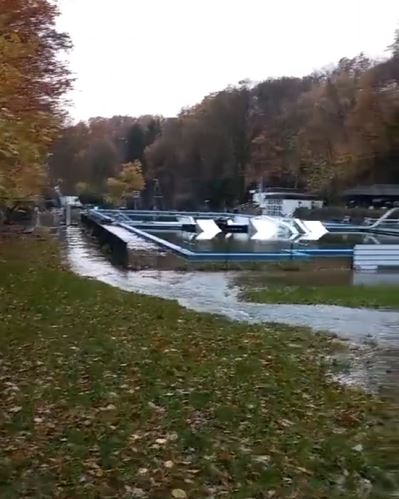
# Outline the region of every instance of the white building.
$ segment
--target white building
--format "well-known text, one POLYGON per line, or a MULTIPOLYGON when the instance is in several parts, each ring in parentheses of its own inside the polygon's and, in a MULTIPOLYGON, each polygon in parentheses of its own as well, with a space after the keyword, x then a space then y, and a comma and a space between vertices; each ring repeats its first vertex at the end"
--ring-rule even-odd
POLYGON ((81 208, 82 206, 78 196, 60 196, 60 201, 61 207, 72 206, 70 207, 77 208, 81 208))
POLYGON ((307 208, 311 209, 323 207, 324 201, 318 197, 310 194, 300 192, 293 189, 273 188, 252 192, 252 201, 254 204, 262 209, 262 214, 270 216, 292 217, 297 208, 307 208))

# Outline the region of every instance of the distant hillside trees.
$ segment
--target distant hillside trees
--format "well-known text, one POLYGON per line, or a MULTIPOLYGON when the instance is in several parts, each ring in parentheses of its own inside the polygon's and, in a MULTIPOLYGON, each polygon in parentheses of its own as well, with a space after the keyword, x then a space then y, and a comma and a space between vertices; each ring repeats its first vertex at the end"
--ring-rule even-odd
POLYGON ((119 174, 121 163, 140 161, 146 184, 143 194, 144 202, 150 208, 153 185, 159 185, 164 199, 165 206, 179 208, 199 208, 206 205, 215 208, 231 207, 246 201, 248 188, 262 181, 265 186, 295 187, 319 192, 332 199, 339 190, 359 182, 366 183, 399 182, 399 36, 398 31, 390 50, 392 55, 383 61, 373 61, 362 54, 353 58, 342 58, 335 67, 300 78, 285 77, 269 79, 255 85, 245 81, 205 97, 199 104, 185 109, 175 118, 162 118, 157 116, 129 117, 100 118, 66 129, 55 147, 51 163, 52 177, 62 179, 66 191, 73 191, 80 180, 106 192, 108 178, 119 174))

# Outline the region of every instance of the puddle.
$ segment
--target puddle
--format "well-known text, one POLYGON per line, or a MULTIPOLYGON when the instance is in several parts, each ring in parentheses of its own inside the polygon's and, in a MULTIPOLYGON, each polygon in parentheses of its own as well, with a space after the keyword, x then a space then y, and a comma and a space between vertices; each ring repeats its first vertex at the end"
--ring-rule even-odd
POLYGON ((353 376, 362 377, 362 383, 389 391, 393 389, 399 372, 399 311, 356 309, 325 305, 271 305, 242 302, 238 300, 238 288, 233 285, 234 272, 184 272, 149 270, 139 271, 130 271, 113 266, 101 252, 94 242, 86 237, 78 227, 68 227, 64 233, 66 258, 72 270, 80 275, 90 277, 124 290, 176 300, 184 307, 197 311, 224 315, 233 320, 246 321, 250 323, 273 322, 296 326, 302 326, 335 334, 341 338, 350 340, 355 349, 361 349, 362 355, 354 355, 358 359, 362 357, 357 374, 353 370, 353 376))

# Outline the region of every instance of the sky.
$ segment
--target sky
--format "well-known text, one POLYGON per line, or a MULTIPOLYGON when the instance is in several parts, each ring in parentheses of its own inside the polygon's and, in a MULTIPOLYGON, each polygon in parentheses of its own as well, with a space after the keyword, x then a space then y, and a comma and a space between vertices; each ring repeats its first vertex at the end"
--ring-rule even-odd
POLYGON ((76 79, 74 90, 69 96, 71 103, 69 111, 74 120, 84 120, 94 116, 160 114, 174 117, 182 108, 199 102, 204 96, 245 79, 260 81, 269 77, 288 76, 301 76, 336 62, 343 56, 352 57, 363 51, 374 58, 387 56, 386 47, 392 43, 395 29, 399 27, 399 0, 127 0, 58 0, 61 11, 58 27, 70 34, 75 48, 68 56, 69 65, 76 79))

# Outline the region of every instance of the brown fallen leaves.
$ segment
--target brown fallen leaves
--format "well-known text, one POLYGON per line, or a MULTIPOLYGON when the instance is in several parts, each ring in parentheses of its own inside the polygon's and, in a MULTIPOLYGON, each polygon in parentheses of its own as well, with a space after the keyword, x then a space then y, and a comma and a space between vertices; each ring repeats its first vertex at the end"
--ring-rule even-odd
POLYGON ((135 497, 148 499, 226 497, 230 499, 257 497, 330 497, 355 497, 364 480, 372 482, 376 468, 368 451, 367 438, 373 430, 373 399, 360 392, 341 388, 328 378, 326 359, 331 352, 330 339, 302 330, 295 330, 278 326, 259 327, 233 323, 183 310, 174 303, 121 292, 93 281, 87 281, 57 268, 45 243, 40 242, 0 251, 0 389, 2 394, 0 422, 1 470, 0 497, 40 497, 45 489, 50 497, 66 499, 73 497, 135 497), (27 251, 35 263, 34 268, 26 259, 27 251))

